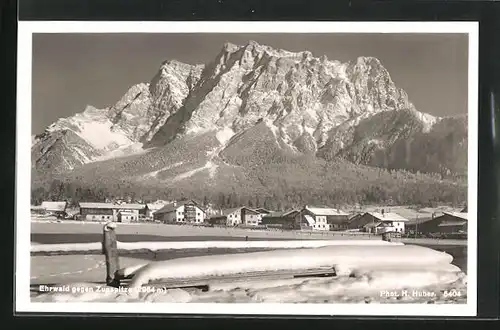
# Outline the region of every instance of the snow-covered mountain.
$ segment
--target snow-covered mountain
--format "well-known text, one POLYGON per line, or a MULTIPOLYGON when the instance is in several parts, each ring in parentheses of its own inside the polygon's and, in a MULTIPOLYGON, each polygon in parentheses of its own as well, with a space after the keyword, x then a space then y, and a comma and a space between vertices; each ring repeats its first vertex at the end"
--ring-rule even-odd
POLYGON ((239 182, 238 176, 250 181, 248 171, 251 166, 273 163, 280 159, 306 156, 324 162, 343 160, 357 164, 425 172, 466 173, 467 123, 465 118, 439 118, 417 111, 404 91, 397 87, 379 60, 372 57, 361 57, 347 64, 314 55, 307 51, 295 53, 251 42, 242 46, 226 43, 210 64, 193 66, 173 60, 164 62, 150 82, 133 85, 115 105, 100 110, 89 106, 82 113, 55 121, 44 133, 32 138, 32 168, 36 178, 55 174, 93 178, 118 177, 128 180, 169 184, 189 180, 196 176, 209 180, 233 180, 235 185, 249 183, 239 182))

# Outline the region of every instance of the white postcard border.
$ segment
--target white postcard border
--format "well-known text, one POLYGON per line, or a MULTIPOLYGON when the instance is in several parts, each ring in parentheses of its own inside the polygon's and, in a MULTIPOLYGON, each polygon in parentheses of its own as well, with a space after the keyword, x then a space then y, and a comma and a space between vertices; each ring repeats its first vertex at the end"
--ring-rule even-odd
POLYGON ((18 25, 17 110, 16 171, 16 224, 15 228, 16 244, 15 312, 121 313, 170 314, 225 314, 258 315, 322 315, 417 316, 477 316, 477 231, 478 127, 478 95, 479 27, 478 22, 194 22, 134 22, 32 21, 20 21, 18 25), (469 35, 468 102, 468 194, 469 232, 467 256, 468 268, 467 304, 360 304, 278 304, 258 303, 254 304, 188 303, 68 303, 31 303, 30 298, 30 233, 31 221, 30 217, 31 163, 31 95, 32 33, 465 33, 469 35))

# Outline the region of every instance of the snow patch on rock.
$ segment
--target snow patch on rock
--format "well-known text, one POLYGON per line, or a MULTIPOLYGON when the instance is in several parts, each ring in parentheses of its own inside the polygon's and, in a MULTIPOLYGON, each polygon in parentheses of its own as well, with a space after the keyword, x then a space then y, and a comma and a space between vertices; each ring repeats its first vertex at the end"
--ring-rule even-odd
POLYGON ((216 133, 216 137, 220 143, 222 145, 226 145, 229 141, 235 134, 235 133, 231 128, 227 127, 226 127, 221 130, 220 130, 216 133))

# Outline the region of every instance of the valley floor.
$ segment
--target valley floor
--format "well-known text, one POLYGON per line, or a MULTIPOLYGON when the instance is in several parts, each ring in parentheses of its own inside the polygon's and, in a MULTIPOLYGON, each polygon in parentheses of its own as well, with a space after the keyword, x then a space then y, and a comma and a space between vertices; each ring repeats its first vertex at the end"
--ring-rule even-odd
MULTIPOLYGON (((232 228, 202 227, 183 225, 172 225, 152 223, 120 223, 117 227, 116 232, 118 236, 123 235, 139 235, 152 236, 175 237, 179 236, 184 237, 206 236, 217 237, 234 237, 260 239, 312 239, 359 240, 363 239, 380 240, 381 236, 362 233, 328 232, 310 232, 290 231, 258 230, 238 228, 232 228)), ((31 225, 31 234, 102 234, 102 229, 105 223, 73 221, 50 221, 32 220, 31 225)))

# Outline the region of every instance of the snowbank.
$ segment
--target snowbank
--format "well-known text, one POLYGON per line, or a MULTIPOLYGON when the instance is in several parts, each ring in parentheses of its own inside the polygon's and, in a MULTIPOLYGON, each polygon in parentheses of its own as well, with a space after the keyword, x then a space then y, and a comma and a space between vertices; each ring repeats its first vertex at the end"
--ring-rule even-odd
MULTIPOLYGON (((158 251, 163 250, 196 249, 221 248, 231 249, 252 248, 277 248, 282 249, 313 248, 327 246, 336 246, 340 245, 347 246, 358 245, 369 246, 392 245, 403 245, 403 243, 388 242, 380 240, 294 240, 292 241, 210 241, 158 242, 117 242, 117 248, 123 250, 143 250, 158 251)), ((94 242, 92 243, 73 243, 51 244, 39 244, 31 246, 31 252, 88 251, 98 250, 102 248, 101 242, 94 242)))
POLYGON ((314 249, 296 251, 284 250, 230 255, 195 257, 158 262, 130 267, 136 273, 128 288, 112 288, 90 283, 76 283, 59 286, 65 292, 44 292, 32 298, 32 302, 152 302, 239 303, 390 303, 465 303, 467 298, 467 277, 455 266, 450 264, 452 257, 445 253, 418 246, 331 246, 314 249), (240 279, 229 281, 219 278, 209 282, 210 290, 206 292, 194 289, 168 289, 148 286, 147 283, 152 280, 207 275, 227 275, 251 271, 312 268, 324 266, 333 267, 345 270, 335 277, 323 278, 263 279, 240 279), (455 290, 459 294, 445 295, 451 290, 455 290), (408 295, 401 294, 408 291, 408 295), (397 295, 386 294, 390 292, 397 295))
MULTIPOLYGON (((419 246, 392 245, 384 246, 339 246, 328 246, 315 249, 287 250, 280 250, 239 254, 182 258, 151 263, 140 268, 135 272, 130 284, 131 288, 136 289, 153 281, 177 278, 185 278, 205 276, 220 276, 244 273, 284 270, 299 270, 326 267, 334 267, 338 276, 350 276, 358 270, 368 269, 372 271, 378 269, 432 269, 436 266, 441 270, 444 265, 449 265, 453 259, 451 255, 442 252, 419 246)), ((461 272, 459 268, 450 265, 446 271, 461 272)))

